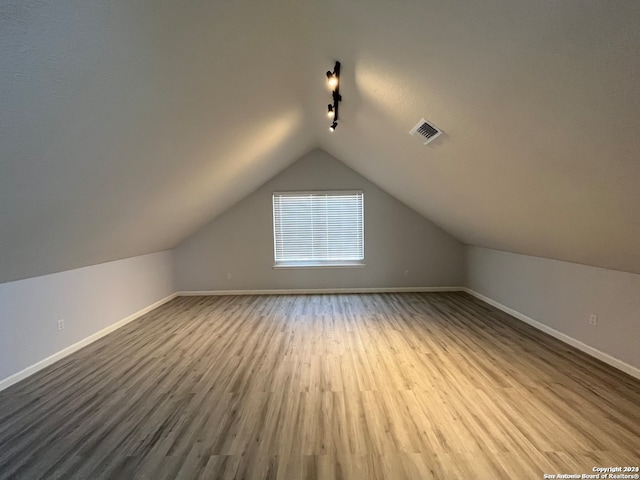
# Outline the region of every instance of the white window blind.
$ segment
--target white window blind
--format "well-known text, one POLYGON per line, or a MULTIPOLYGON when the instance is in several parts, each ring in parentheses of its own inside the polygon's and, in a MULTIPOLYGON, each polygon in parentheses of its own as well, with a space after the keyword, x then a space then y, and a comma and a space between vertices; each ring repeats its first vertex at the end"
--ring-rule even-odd
POLYGON ((274 247, 276 265, 304 266, 309 265, 337 265, 353 262, 360 262, 364 259, 363 192, 286 192, 273 194, 274 247))

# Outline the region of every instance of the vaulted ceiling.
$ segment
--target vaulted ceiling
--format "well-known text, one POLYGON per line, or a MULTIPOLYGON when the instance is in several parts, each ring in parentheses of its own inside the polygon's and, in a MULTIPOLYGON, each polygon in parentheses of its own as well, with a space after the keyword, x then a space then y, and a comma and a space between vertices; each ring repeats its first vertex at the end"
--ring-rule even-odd
POLYGON ((61 2, 53 0, 0 0, 0 281, 8 281, 171 248, 311 149, 321 147, 466 243, 640 273, 640 2, 589 0, 383 1, 293 0, 61 2), (342 63, 340 127, 331 135, 324 111, 330 98, 323 75, 339 59, 342 63), (408 132, 424 116, 446 132, 427 147, 408 132))

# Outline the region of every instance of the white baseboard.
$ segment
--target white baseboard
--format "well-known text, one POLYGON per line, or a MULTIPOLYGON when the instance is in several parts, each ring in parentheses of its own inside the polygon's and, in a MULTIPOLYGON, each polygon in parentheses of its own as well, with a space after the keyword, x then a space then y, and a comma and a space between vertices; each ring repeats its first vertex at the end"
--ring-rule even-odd
POLYGON ((116 330, 178 296, 212 296, 235 295, 278 295, 301 294, 335 294, 370 293, 433 292, 456 292, 463 291, 534 327, 616 368, 640 380, 640 369, 630 365, 612 356, 594 348, 527 316, 473 290, 466 287, 453 287, 417 287, 357 288, 317 289, 283 289, 261 290, 226 290, 204 291, 180 291, 172 294, 136 312, 98 332, 0 381, 0 392, 14 384, 116 330))
POLYGON ((176 297, 176 292, 166 297, 105 328, 66 348, 0 381, 0 391, 1 391, 50 365, 114 331, 169 301, 176 297))
POLYGON ((247 295, 285 295, 308 294, 346 294, 369 293, 432 292, 447 292, 466 291, 464 287, 453 286, 451 287, 383 287, 361 288, 301 289, 279 289, 245 290, 223 290, 201 291, 181 291, 177 292, 177 296, 204 296, 247 295))
POLYGON ((462 290, 477 298, 522 321, 550 335, 555 338, 576 348, 581 351, 606 363, 640 380, 640 369, 626 363, 610 355, 577 340, 534 319, 500 303, 473 290, 465 287, 462 290))

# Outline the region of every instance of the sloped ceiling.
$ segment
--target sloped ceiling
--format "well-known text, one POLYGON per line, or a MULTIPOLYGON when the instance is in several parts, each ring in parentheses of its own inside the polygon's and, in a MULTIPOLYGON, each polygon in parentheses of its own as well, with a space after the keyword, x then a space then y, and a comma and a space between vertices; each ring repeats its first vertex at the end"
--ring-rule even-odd
POLYGON ((459 1, 340 1, 334 0, 212 1, 60 2, 52 0, 0 0, 0 282, 171 248, 315 146, 324 149, 466 243, 640 273, 640 3, 635 0, 600 1, 515 0, 459 1), (338 131, 330 135, 324 109, 330 98, 322 75, 338 58, 343 63, 341 121, 338 131), (428 147, 406 133, 423 116, 447 132, 428 147))

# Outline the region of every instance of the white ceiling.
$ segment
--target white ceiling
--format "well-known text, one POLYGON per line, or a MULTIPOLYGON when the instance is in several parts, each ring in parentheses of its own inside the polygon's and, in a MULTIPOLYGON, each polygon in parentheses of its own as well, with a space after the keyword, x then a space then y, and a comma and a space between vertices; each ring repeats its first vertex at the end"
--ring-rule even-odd
POLYGON ((636 0, 582 0, 388 1, 286 0, 87 2, 0 0, 0 282, 171 248, 315 146, 323 148, 466 243, 640 273, 640 3, 636 0), (325 110, 330 98, 323 76, 337 58, 342 64, 340 127, 330 135, 325 110), (427 147, 407 133, 424 116, 447 132, 427 147))

